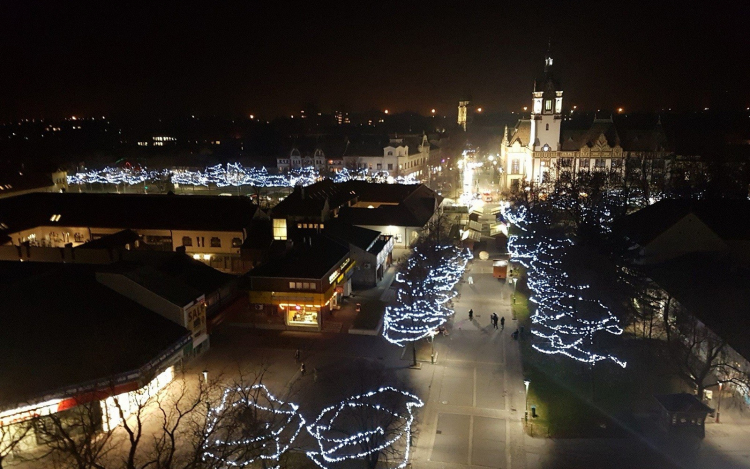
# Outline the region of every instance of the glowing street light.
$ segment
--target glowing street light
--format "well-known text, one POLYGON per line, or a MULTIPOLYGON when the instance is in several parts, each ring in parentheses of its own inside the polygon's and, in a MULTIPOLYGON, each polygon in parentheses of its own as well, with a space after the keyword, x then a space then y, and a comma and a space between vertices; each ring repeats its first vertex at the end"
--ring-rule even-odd
POLYGON ((477 107, 477 112, 482 112, 482 108, 480 106, 478 109, 477 107))
POLYGON ((384 112, 385 114, 389 114, 389 110, 387 109, 385 109, 384 112))
POLYGON ((525 418, 527 422, 528 420, 528 391, 530 383, 530 379, 524 379, 525 391, 525 418))
POLYGON ((525 111, 527 111, 528 107, 526 106, 524 106, 523 109, 525 111))
POLYGON ((252 114, 250 114, 249 117, 250 119, 254 119, 256 117, 252 114))
POLYGON ((618 113, 621 113, 625 110, 621 107, 619 108, 618 109, 618 113))
POLYGON ((432 108, 434 109, 431 109, 431 113, 434 115, 436 113, 436 109, 432 108))

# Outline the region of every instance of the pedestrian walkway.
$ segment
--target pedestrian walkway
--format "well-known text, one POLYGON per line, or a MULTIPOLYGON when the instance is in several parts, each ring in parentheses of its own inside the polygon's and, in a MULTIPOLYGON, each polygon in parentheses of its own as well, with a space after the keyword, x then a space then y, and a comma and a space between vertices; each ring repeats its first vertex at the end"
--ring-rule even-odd
POLYGON ((494 278, 490 261, 482 261, 475 258, 470 264, 465 277, 472 275, 473 283, 464 280, 458 287, 460 297, 454 300, 456 315, 448 325, 449 335, 435 338, 440 358, 437 364, 422 369, 432 373, 430 392, 421 416, 420 437, 416 445, 412 467, 430 469, 457 467, 525 468, 525 459, 522 424, 525 399, 518 344, 510 338, 510 291, 505 282, 494 278), (506 330, 494 329, 491 320, 492 312, 506 319, 506 330), (474 309, 474 317, 469 321, 468 310, 474 309))

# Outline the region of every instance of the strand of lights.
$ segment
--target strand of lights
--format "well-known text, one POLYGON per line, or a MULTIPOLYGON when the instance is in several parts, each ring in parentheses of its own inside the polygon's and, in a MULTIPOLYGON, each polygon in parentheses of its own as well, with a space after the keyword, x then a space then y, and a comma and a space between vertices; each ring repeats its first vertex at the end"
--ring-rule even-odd
MULTIPOLYGON (((198 170, 177 169, 154 171, 139 167, 135 168, 128 167, 122 168, 109 167, 99 170, 87 170, 68 176, 68 185, 82 185, 94 183, 134 185, 169 179, 172 183, 206 187, 213 185, 220 188, 245 186, 260 187, 293 187, 298 185, 307 186, 324 178, 315 168, 309 167, 294 169, 284 174, 269 174, 265 167, 261 168, 244 167, 238 163, 229 163, 225 165, 217 165, 198 170)), ((413 175, 405 176, 391 177, 387 171, 370 172, 366 170, 359 170, 353 173, 345 169, 333 176, 334 182, 344 182, 350 180, 360 180, 379 183, 418 184, 419 182, 413 175)))
MULTIPOLYGON (((264 385, 256 384, 247 388, 229 388, 224 391, 219 406, 210 409, 207 418, 206 434, 211 435, 222 432, 221 419, 225 412, 240 406, 268 413, 282 419, 278 422, 265 422, 266 433, 256 436, 228 441, 217 438, 210 442, 206 442, 203 453, 203 460, 211 459, 219 461, 227 467, 244 467, 260 459, 277 463, 282 455, 289 449, 306 422, 298 411, 300 407, 296 404, 283 402, 272 395, 264 385), (247 459, 243 459, 243 450, 251 445, 260 446, 260 455, 247 459), (262 396, 267 401, 268 405, 258 402, 258 396, 262 396)), ((238 424, 233 418, 233 425, 238 424)), ((278 464, 275 469, 279 468, 278 464)))
POLYGON ((394 469, 402 469, 408 464, 411 444, 411 429, 414 419, 413 408, 424 407, 423 401, 413 394, 390 387, 383 387, 375 391, 349 397, 336 405, 327 407, 321 412, 313 423, 307 426, 307 430, 318 443, 319 451, 308 451, 307 456, 323 469, 329 469, 343 462, 363 458, 371 454, 377 453, 400 442, 404 445, 404 458, 394 469), (372 423, 373 428, 360 429, 351 435, 340 427, 347 427, 347 413, 360 411, 381 414, 387 422, 394 420, 400 423, 395 429, 382 426, 375 417, 365 419, 372 423), (407 398, 404 409, 390 409, 378 403, 378 399, 389 393, 396 393, 398 398, 407 398), (342 430, 346 436, 341 437, 342 430), (378 446, 370 447, 372 443, 378 446), (378 439, 385 440, 378 443, 378 439))
POLYGON ((533 327, 531 333, 542 340, 531 344, 536 351, 551 355, 563 355, 578 361, 593 365, 601 361, 609 360, 624 368, 627 364, 613 355, 593 351, 594 340, 601 332, 620 336, 623 331, 616 316, 600 301, 583 297, 589 289, 588 285, 574 285, 569 275, 562 267, 563 262, 573 244, 571 240, 546 234, 545 223, 524 206, 512 210, 508 205, 502 205, 503 216, 512 223, 522 233, 509 236, 508 247, 512 259, 521 263, 527 270, 527 284, 531 292, 530 301, 536 304, 536 310, 531 318, 533 327))
POLYGON ((413 254, 408 260, 405 271, 397 273, 396 281, 404 286, 398 290, 396 306, 385 308, 383 335, 387 341, 402 347, 407 343, 416 341, 432 335, 433 331, 445 323, 456 312, 445 304, 457 295, 454 288, 463 276, 468 262, 473 257, 468 249, 462 250, 454 246, 437 246, 430 248, 434 251, 426 253, 416 247, 413 254))

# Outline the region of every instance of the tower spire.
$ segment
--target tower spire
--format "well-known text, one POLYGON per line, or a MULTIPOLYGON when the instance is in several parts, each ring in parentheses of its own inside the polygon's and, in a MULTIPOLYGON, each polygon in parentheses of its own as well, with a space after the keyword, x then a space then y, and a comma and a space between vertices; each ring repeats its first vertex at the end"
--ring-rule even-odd
POLYGON ((553 65, 553 61, 551 57, 551 38, 552 37, 548 38, 548 47, 545 58, 545 67, 544 69, 545 73, 549 73, 549 68, 553 65))

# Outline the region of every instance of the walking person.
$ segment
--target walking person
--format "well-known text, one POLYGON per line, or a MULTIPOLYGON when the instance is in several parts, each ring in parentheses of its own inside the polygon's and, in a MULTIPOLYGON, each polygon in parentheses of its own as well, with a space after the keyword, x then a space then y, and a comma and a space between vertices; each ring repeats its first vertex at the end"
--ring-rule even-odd
POLYGON ((472 321, 473 321, 473 309, 470 309, 468 315, 469 313, 469 320, 472 321))
POLYGON ((306 371, 306 368, 304 363, 301 363, 300 372, 301 375, 304 376, 306 371))
POLYGON ((299 363, 300 361, 301 353, 299 349, 296 349, 294 356, 295 357, 295 361, 299 363))
POLYGON ((505 319, 504 316, 500 318, 501 331, 502 330, 504 330, 505 319))
POLYGON ((496 313, 492 313, 491 320, 492 324, 494 329, 498 329, 498 317, 496 313))

